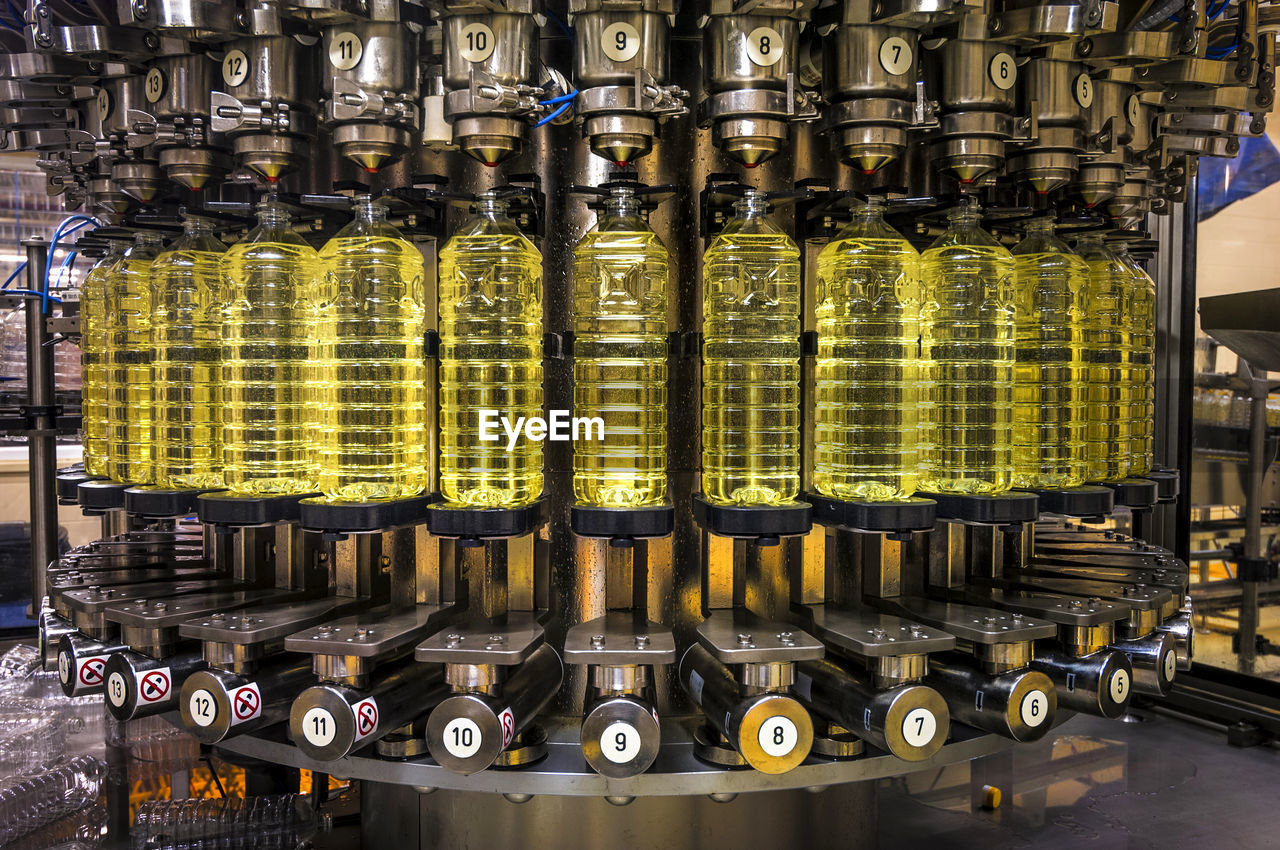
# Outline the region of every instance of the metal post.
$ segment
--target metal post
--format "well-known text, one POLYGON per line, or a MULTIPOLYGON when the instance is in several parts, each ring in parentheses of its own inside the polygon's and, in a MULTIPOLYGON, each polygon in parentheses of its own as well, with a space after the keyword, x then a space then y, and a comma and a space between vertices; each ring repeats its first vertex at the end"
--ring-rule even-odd
MULTIPOLYGON (((1252 376, 1249 454, 1245 514, 1245 533, 1243 545, 1243 556, 1249 559, 1261 559, 1264 555, 1261 531, 1262 491, 1268 464, 1265 455, 1267 426, 1266 409, 1268 390, 1267 372, 1249 365, 1252 376)), ((1259 620, 1259 605, 1258 582, 1241 579, 1242 592, 1239 616, 1239 660, 1242 670, 1251 671, 1256 659, 1256 639, 1259 620)))
MULTIPOLYGON (((57 557, 58 520, 55 483, 56 473, 56 446, 53 409, 55 401, 53 352, 40 297, 27 296, 24 303, 26 324, 28 404, 34 415, 29 417, 28 443, 32 580, 32 606, 27 616, 37 617, 47 590, 46 573, 48 564, 57 557)), ((24 239, 27 261, 27 287, 30 292, 40 291, 49 248, 45 239, 24 239)))

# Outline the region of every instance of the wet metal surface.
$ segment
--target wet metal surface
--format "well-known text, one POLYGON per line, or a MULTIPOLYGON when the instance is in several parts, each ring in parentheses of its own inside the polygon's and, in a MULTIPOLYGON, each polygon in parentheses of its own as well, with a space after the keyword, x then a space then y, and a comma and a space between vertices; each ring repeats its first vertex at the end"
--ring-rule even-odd
POLYGON ((1128 724, 1077 716, 1041 742, 973 762, 882 781, 879 808, 879 846, 884 847, 972 848, 976 850, 1035 847, 1056 850, 1131 848, 1212 848, 1216 849, 1280 847, 1280 805, 1276 794, 1280 776, 1280 749, 1269 747, 1238 749, 1228 745, 1222 732, 1143 713, 1146 722, 1128 724), (983 785, 1000 788, 1004 802, 994 810, 981 809, 983 785))

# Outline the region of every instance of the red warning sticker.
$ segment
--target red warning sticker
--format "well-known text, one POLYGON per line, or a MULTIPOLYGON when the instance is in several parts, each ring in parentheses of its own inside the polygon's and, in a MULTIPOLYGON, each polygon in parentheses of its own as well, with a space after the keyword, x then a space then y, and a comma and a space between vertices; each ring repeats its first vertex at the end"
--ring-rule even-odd
POLYGON ((168 700, 172 695, 172 688, 171 671, 169 667, 165 667, 135 674, 138 687, 138 703, 151 705, 168 700))
POLYGON ((228 695, 232 710, 231 726, 257 718, 261 714, 262 702, 260 691, 257 685, 253 683, 231 690, 228 695))
POLYGON ((356 723, 356 729, 355 740, 359 741, 374 733, 378 726, 379 715, 376 701, 371 696, 354 705, 354 711, 356 723))
POLYGON ((510 708, 506 708, 500 713, 499 718, 501 724, 503 739, 503 749, 505 750, 513 740, 515 732, 515 719, 514 714, 510 708))
POLYGON ((93 656, 77 660, 77 678, 80 686, 87 688, 95 688, 104 685, 106 656, 93 656))

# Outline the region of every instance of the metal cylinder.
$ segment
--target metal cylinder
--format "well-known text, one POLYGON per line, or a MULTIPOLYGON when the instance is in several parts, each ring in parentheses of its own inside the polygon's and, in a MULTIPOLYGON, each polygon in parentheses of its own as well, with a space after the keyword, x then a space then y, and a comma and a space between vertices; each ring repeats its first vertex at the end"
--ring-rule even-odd
POLYGON ((612 778, 626 778, 642 773, 648 769, 656 758, 660 747, 660 726, 656 710, 649 700, 630 695, 617 695, 598 700, 587 711, 581 727, 581 744, 584 757, 591 768, 602 775, 612 778))
POLYGON ((813 723, 804 707, 792 696, 775 692, 743 694, 741 685, 731 672, 700 645, 693 645, 684 655, 679 666, 680 682, 692 700, 702 711, 709 722, 752 767, 764 773, 777 774, 788 772, 803 762, 810 752, 813 741, 813 723))
POLYGON ((515 92, 515 87, 535 85, 533 77, 538 54, 535 20, 530 14, 491 13, 451 15, 442 20, 444 47, 443 77, 446 89, 444 115, 453 128, 454 142, 464 151, 487 165, 492 165, 520 151, 526 127, 522 111, 526 105, 515 92))
POLYGON ((489 768, 555 695, 563 679, 564 671, 560 657, 550 645, 543 644, 504 683, 499 697, 473 693, 456 694, 445 699, 431 713, 427 721, 426 742, 432 757, 442 766, 456 773, 467 775, 489 768))
POLYGON ((449 692, 443 680, 443 670, 436 665, 425 665, 410 661, 387 671, 375 671, 369 688, 357 689, 327 682, 315 685, 302 692, 292 704, 289 719, 290 734, 295 744, 307 757, 322 761, 339 759, 375 742, 390 732, 425 717, 449 692))
POLYGON ((38 647, 44 670, 49 671, 57 669, 60 643, 63 636, 76 633, 77 629, 67 620, 59 616, 50 609, 46 609, 41 612, 38 628, 38 647))
POLYGON ((62 636, 59 642, 57 666, 60 685, 65 695, 69 697, 87 696, 103 692, 106 678, 105 669, 109 655, 128 649, 117 641, 99 641, 85 636, 76 631, 62 636))
POLYGON ((210 110, 210 92, 221 83, 218 78, 218 64, 207 54, 180 54, 158 57, 152 62, 144 80, 143 90, 145 103, 141 108, 159 120, 169 120, 194 116, 203 117, 207 123, 210 110))
POLYGON ((954 719, 972 727, 1023 742, 1038 740, 1045 735, 1051 726, 1057 704, 1056 689, 1048 676, 1036 670, 1026 669, 990 676, 970 665, 969 661, 956 654, 931 657, 929 673, 924 682, 935 688, 946 701, 954 719))
POLYGON ((227 44, 220 82, 221 89, 247 105, 261 102, 286 103, 295 108, 310 112, 315 110, 318 90, 314 62, 314 52, 290 36, 277 35, 242 38, 227 44))
MULTIPOLYGON (((53 407, 55 401, 54 356, 41 299, 28 296, 24 302, 26 333, 27 387, 28 401, 32 414, 28 434, 31 577, 31 617, 37 617, 47 592, 47 567, 58 555, 57 543, 58 533, 56 480, 57 470, 53 407)), ((46 267, 49 245, 43 239, 24 240, 28 291, 44 291, 40 281, 46 267)))
POLYGON ((913 684, 877 690, 866 680, 826 659, 797 662, 795 691, 817 714, 843 727, 874 746, 907 761, 922 761, 934 755, 945 743, 950 727, 950 712, 944 699, 931 687, 913 684))
POLYGON ((1127 708, 1132 692, 1132 667, 1126 655, 1115 650, 1102 650, 1084 657, 1077 657, 1056 649, 1038 650, 1031 666, 1047 675, 1053 681, 1059 704, 1067 708, 1101 717, 1114 718, 1121 716, 1127 708))
POLYGON ((113 653, 108 659, 105 670, 106 680, 106 708, 117 720, 125 721, 159 714, 176 708, 181 687, 190 675, 206 666, 200 651, 186 652, 158 659, 130 650, 113 653))
POLYGON ((584 13, 575 17, 573 27, 575 35, 574 78, 579 90, 601 86, 625 86, 633 84, 635 71, 643 69, 659 81, 666 80, 668 65, 668 26, 666 16, 657 12, 608 9, 584 13), (625 28, 630 28, 638 34, 635 50, 628 42, 631 33, 625 28))
POLYGON ((1180 671, 1190 671, 1194 649, 1194 641, 1195 631, 1190 610, 1184 610, 1158 627, 1158 631, 1170 634, 1174 639, 1177 662, 1176 668, 1180 671))
POLYGON ((1170 632, 1154 631, 1146 636, 1135 640, 1119 641, 1111 646, 1128 656, 1132 665, 1134 690, 1138 693, 1153 696, 1165 696, 1170 692, 1177 670, 1177 655, 1175 638, 1170 632))
POLYGON ((202 743, 213 744, 231 736, 250 732, 288 720, 291 705, 300 691, 313 682, 312 658, 306 657, 285 661, 263 668, 251 679, 217 669, 198 670, 188 677, 181 690, 179 707, 184 726, 202 743))

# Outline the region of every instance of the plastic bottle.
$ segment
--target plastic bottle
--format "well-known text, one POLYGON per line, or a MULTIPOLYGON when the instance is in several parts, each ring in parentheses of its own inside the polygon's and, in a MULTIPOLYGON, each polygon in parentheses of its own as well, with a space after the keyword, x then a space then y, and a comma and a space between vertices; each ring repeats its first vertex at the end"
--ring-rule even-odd
POLYGON ((751 190, 735 206, 736 215, 712 241, 704 257, 702 491, 709 503, 745 506, 792 503, 799 491, 800 266, 798 246, 767 217, 768 203, 764 196, 751 190))
POLYGON ((426 458, 424 328, 424 267, 421 253, 386 221, 386 207, 365 195, 356 198, 354 219, 321 248, 316 337, 316 366, 319 372, 318 487, 327 499, 343 501, 373 501, 412 497, 427 488, 426 458))
POLYGON ((153 366, 155 402, 155 449, 154 484, 173 489, 210 489, 223 487, 222 465, 221 356, 222 287, 219 277, 219 262, 227 247, 214 236, 209 222, 190 216, 184 221, 184 234, 152 264, 152 278, 155 297, 151 323, 155 354, 153 366))
POLYGON ((107 477, 108 470, 109 413, 111 392, 110 383, 111 378, 109 340, 107 329, 109 283, 115 266, 122 261, 128 243, 122 240, 109 240, 107 252, 87 273, 81 291, 81 327, 83 455, 86 474, 96 477, 107 477))
POLYGON ((1128 418, 1130 429, 1130 476, 1144 476, 1151 471, 1153 463, 1155 390, 1154 386, 1156 289, 1154 281, 1129 253, 1122 241, 1115 252, 1129 273, 1129 284, 1127 288, 1127 325, 1129 333, 1129 377, 1128 418))
POLYGON ((1116 482, 1127 478, 1131 467, 1130 426, 1126 399, 1130 342, 1125 315, 1125 296, 1129 273, 1118 256, 1105 245, 1100 234, 1083 234, 1077 243, 1077 251, 1089 267, 1088 309, 1085 316, 1083 357, 1088 374, 1086 424, 1086 480, 1093 482, 1116 482))
POLYGON ((948 229, 922 255, 923 301, 921 315, 921 333, 926 389, 922 404, 921 471, 920 490, 929 492, 983 495, 1000 494, 1010 489, 1012 481, 1012 400, 1014 349, 1013 259, 1008 250, 981 228, 978 208, 968 204, 950 212, 948 229))
POLYGON ((108 461, 108 477, 117 483, 150 484, 153 472, 153 425, 151 313, 152 309, 151 268, 163 245, 161 237, 156 233, 140 232, 125 253, 121 262, 113 267, 108 283, 107 330, 111 355, 108 461))
POLYGON ((920 285, 919 254, 903 236, 884 222, 884 203, 873 199, 853 209, 852 219, 818 255, 816 308, 818 348, 815 377, 815 435, 813 487, 823 496, 848 501, 878 501, 909 498, 918 486, 919 333, 920 285))
POLYGON ((293 229, 285 206, 270 200, 258 206, 259 224, 225 254, 219 268, 227 290, 223 321, 223 354, 224 482, 233 493, 248 496, 303 494, 316 491, 317 466, 312 441, 314 394, 308 383, 311 371, 309 346, 314 328, 315 289, 318 255, 293 229))
POLYGON ((1053 222, 1047 216, 1029 222, 1024 239, 1012 249, 1015 263, 1015 348, 1013 426, 1014 487, 1025 489, 1062 489, 1080 486, 1084 482, 1086 461, 1085 427, 1087 386, 1082 353, 1089 266, 1055 235, 1053 222))
POLYGON ((578 504, 599 507, 637 507, 664 504, 667 490, 667 345, 666 291, 669 253, 641 216, 638 199, 629 187, 614 188, 595 227, 580 240, 574 253, 574 417, 602 420, 605 438, 585 426, 575 437, 573 491, 578 504))
POLYGON ((513 430, 530 417, 542 417, 542 256, 506 214, 507 203, 491 192, 478 198, 473 215, 453 236, 440 253, 439 288, 440 376, 440 491, 446 503, 456 507, 517 507, 535 502, 544 490, 542 443, 521 433, 510 441, 500 418, 513 430))

